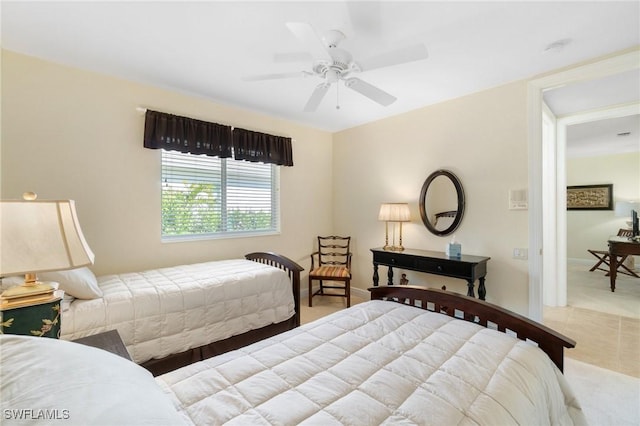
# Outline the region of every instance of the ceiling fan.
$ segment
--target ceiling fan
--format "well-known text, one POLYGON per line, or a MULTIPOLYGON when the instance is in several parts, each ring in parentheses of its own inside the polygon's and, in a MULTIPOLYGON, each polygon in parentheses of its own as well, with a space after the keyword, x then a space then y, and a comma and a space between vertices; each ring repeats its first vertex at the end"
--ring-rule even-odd
POLYGON ((339 43, 347 37, 339 30, 329 30, 321 38, 309 23, 290 22, 285 25, 307 48, 313 61, 310 71, 305 71, 248 76, 244 77, 244 81, 255 81, 314 76, 323 80, 315 89, 304 107, 304 111, 309 112, 315 111, 324 97, 331 85, 342 80, 345 86, 384 106, 392 104, 397 98, 379 88, 351 75, 360 72, 424 59, 428 57, 427 49, 422 43, 380 54, 364 60, 355 61, 349 52, 338 47, 339 43))

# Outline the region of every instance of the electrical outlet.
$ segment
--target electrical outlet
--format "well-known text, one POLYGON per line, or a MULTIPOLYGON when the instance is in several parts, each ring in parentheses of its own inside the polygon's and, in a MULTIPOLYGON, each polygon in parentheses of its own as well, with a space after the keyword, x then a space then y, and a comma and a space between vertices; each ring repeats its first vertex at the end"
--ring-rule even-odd
POLYGON ((527 260, 528 258, 528 249, 524 248, 514 248, 513 251, 513 257, 514 259, 527 260))

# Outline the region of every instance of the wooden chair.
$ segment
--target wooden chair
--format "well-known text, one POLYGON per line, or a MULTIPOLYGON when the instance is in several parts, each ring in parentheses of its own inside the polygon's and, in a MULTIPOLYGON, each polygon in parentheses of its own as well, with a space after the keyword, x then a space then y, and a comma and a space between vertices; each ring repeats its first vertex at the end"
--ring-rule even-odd
POLYGON ((347 301, 347 307, 350 307, 351 256, 350 247, 350 237, 331 236, 323 237, 318 235, 318 251, 311 254, 311 270, 309 274, 309 307, 312 307, 312 300, 315 295, 346 297, 347 301), (311 282, 315 280, 319 281, 320 287, 314 294, 311 282), (334 289, 343 290, 340 292, 325 292, 325 289, 334 289), (331 285, 325 284, 325 281, 331 282, 331 285), (314 261, 317 257, 317 263, 314 261))
MULTIPOLYGON (((591 272, 597 270, 605 271, 607 276, 609 276, 610 268, 610 255, 608 251, 602 250, 589 250, 587 251, 597 258, 598 262, 589 270, 591 272), (600 267, 604 262, 606 268, 600 267)), ((619 256, 617 263, 617 273, 620 273, 638 278, 640 278, 640 276, 623 264, 629 255, 619 256)), ((619 229, 617 236, 622 237, 630 237, 633 235, 631 229, 619 229)))

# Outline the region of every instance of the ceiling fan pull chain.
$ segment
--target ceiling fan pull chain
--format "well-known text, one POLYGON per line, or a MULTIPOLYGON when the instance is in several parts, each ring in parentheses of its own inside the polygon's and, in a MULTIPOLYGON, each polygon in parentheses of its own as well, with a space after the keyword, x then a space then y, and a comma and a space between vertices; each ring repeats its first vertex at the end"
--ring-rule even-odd
POLYGON ((339 100, 339 84, 336 84, 336 110, 338 110, 340 109, 339 100))

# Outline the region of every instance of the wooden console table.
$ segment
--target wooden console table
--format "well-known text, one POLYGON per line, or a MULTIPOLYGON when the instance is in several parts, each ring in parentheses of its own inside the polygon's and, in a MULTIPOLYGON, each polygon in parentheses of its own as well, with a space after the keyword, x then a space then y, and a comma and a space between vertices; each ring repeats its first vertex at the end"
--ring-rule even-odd
POLYGON ((609 274, 610 278, 610 288, 613 293, 615 290, 615 282, 617 274, 618 262, 618 256, 631 255, 640 255, 640 242, 631 240, 627 237, 620 237, 616 236, 614 237, 610 237, 608 241, 609 248, 610 268, 609 274))
POLYGON ((467 296, 475 297, 474 285, 475 281, 479 280, 478 295, 481 300, 485 300, 486 293, 485 284, 485 278, 487 271, 487 262, 491 257, 464 255, 458 258, 448 256, 443 252, 409 249, 402 251, 388 251, 381 248, 372 248, 374 269, 373 278, 373 286, 379 286, 378 265, 388 266, 388 285, 393 285, 393 267, 444 276, 467 280, 468 286, 467 296))

